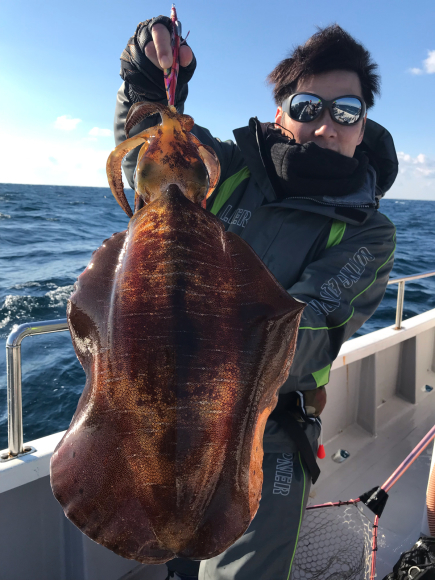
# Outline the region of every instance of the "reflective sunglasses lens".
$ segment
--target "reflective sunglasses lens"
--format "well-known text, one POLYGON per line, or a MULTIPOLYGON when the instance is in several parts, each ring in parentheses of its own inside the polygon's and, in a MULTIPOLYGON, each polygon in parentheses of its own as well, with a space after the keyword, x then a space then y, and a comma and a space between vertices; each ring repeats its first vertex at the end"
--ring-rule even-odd
POLYGON ((332 106, 334 117, 339 123, 344 124, 353 124, 357 122, 360 118, 362 110, 362 104, 357 98, 349 97, 343 97, 335 100, 332 106))
POLYGON ((312 95, 306 94, 298 94, 292 98, 290 109, 290 115, 292 119, 301 122, 309 122, 315 119, 320 113, 323 107, 322 102, 320 99, 312 95))

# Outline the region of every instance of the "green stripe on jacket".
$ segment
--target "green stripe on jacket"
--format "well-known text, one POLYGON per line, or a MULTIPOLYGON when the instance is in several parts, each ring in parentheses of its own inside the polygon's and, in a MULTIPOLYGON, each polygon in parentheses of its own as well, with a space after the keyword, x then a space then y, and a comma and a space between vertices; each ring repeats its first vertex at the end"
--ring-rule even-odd
MULTIPOLYGON (((326 247, 326 249, 338 245, 341 241, 345 232, 346 228, 346 223, 336 219, 334 219, 331 228, 329 236, 326 247)), ((316 383, 317 388, 326 385, 329 381, 330 372, 331 368, 331 363, 324 368, 311 374, 312 375, 316 383)))
POLYGON ((331 228, 329 236, 326 247, 326 249, 338 245, 341 241, 345 232, 346 228, 346 223, 336 219, 334 219, 331 228))
POLYGON ((224 181, 219 188, 218 192, 211 209, 212 214, 216 215, 240 183, 246 179, 250 177, 250 173, 249 168, 245 167, 238 172, 233 175, 224 181))

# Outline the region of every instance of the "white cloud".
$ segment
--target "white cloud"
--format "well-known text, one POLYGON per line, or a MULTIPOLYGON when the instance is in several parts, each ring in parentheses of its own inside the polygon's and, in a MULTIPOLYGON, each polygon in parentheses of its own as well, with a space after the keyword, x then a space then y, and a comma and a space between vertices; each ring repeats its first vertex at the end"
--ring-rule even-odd
POLYGON ((428 51, 428 58, 423 61, 423 63, 426 73, 430 74, 434 74, 435 72, 435 50, 431 51, 428 51))
POLYGON ((408 69, 410 73, 415 75, 430 74, 435 74, 435 50, 428 50, 428 57, 424 60, 422 64, 422 68, 414 68, 408 69))
POLYGON ((109 137, 113 136, 113 131, 109 129, 104 129, 96 127, 94 127, 89 131, 89 135, 96 137, 109 137))
POLYGON ((403 152, 398 152, 399 166, 399 172, 402 174, 408 174, 415 177, 422 176, 430 178, 435 178, 435 159, 432 159, 421 153, 414 158, 403 152))
POLYGON ((69 115, 63 115, 59 117, 57 117, 57 118, 54 125, 57 129, 69 131, 76 129, 77 125, 81 122, 83 122, 79 118, 74 119, 69 115))
POLYGON ((387 194, 389 198, 410 199, 435 200, 435 159, 421 153, 414 157, 404 152, 398 152, 399 166, 399 173, 395 182, 392 188, 387 194))
POLYGON ((27 150, 33 154, 26 156, 24 165, 22 155, 17 154, 22 148, 22 140, 13 135, 4 135, 0 143, 0 157, 3 161, 0 165, 0 182, 7 183, 90 186, 103 187, 108 187, 105 167, 107 159, 111 151, 110 143, 109 148, 100 148, 97 143, 88 142, 81 139, 71 140, 67 143, 60 140, 42 140, 35 137, 29 137, 26 141, 27 150))

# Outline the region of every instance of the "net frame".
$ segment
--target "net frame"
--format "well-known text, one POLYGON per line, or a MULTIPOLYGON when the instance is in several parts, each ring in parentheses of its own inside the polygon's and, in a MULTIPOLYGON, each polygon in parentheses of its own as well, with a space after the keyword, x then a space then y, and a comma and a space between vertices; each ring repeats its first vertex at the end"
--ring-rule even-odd
POLYGON ((352 500, 345 502, 336 502, 341 505, 328 504, 320 506, 311 506, 307 508, 298 541, 298 545, 292 565, 291 580, 322 580, 326 579, 341 580, 368 580, 370 575, 371 559, 372 522, 359 505, 352 500))
MULTIPOLYGON (((292 566, 291 575, 292 580, 374 580, 376 575, 376 556, 378 548, 378 531, 380 515, 376 514, 376 510, 371 506, 369 501, 357 498, 345 501, 331 502, 308 506, 304 520, 298 540, 298 546, 292 566), (321 561, 317 568, 306 569, 298 559, 301 552, 309 546, 308 553, 315 549, 315 534, 321 529, 325 530, 329 525, 319 522, 324 515, 319 516, 316 514, 323 514, 322 510, 330 510, 330 508, 339 508, 343 511, 343 506, 348 506, 344 509, 354 509, 360 514, 362 526, 365 530, 362 551, 364 563, 357 570, 348 563, 347 570, 340 570, 332 564, 325 568, 321 561), (372 525, 370 519, 365 515, 362 509, 364 503, 375 513, 372 525), (305 537, 310 533, 310 543, 306 546, 305 537), (310 519, 310 512, 316 515, 310 519), (371 527, 371 535, 366 531, 371 527)), ((384 483, 376 489, 387 493, 397 482, 406 471, 435 437, 435 424, 432 428, 384 483)), ((350 525, 350 520, 346 521, 338 511, 333 510, 331 520, 336 524, 341 521, 350 525)), ((327 562, 332 562, 333 556, 329 555, 327 562)), ((345 529, 342 525, 341 530, 342 535, 345 529)), ((314 558, 319 557, 314 553, 314 558)), ((357 531, 355 535, 361 534, 357 531)), ((343 549, 340 544, 339 549, 343 549)))

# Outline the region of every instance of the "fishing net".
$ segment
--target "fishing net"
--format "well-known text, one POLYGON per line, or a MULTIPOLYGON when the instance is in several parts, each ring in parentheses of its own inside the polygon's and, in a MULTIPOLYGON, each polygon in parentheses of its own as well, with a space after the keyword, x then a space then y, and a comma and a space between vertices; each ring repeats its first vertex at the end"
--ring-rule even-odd
POLYGON ((292 567, 291 580, 369 580, 371 565, 373 516, 371 521, 355 504, 329 507, 322 507, 306 510, 292 567))

